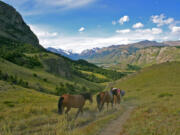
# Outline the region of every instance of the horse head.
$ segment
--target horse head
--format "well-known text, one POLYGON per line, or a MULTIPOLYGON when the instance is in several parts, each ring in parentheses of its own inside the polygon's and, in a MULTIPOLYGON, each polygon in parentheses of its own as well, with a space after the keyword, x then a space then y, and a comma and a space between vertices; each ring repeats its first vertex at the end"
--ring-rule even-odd
POLYGON ((89 93, 82 93, 84 94, 80 94, 85 98, 83 99, 88 100, 92 103, 93 101, 92 95, 89 93))

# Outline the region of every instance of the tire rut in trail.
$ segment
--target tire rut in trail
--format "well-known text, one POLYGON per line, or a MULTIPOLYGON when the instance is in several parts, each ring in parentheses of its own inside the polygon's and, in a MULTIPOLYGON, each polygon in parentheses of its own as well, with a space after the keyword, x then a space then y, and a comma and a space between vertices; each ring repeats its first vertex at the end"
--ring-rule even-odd
POLYGON ((131 106, 127 108, 125 112, 115 120, 113 120, 110 124, 106 125, 106 127, 97 135, 119 135, 122 130, 124 123, 126 122, 134 108, 135 107, 131 106))

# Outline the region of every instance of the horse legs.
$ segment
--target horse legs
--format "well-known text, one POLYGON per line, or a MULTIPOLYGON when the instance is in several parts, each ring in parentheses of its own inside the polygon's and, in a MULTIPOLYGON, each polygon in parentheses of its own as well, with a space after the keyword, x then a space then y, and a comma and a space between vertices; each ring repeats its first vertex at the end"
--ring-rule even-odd
POLYGON ((69 107, 68 106, 65 112, 67 115, 68 113, 69 112, 71 108, 69 107))
POLYGON ((111 103, 112 109, 113 107, 113 100, 111 103))
POLYGON ((83 114, 83 109, 81 109, 81 114, 83 114))
POLYGON ((114 95, 114 103, 116 106, 117 102, 117 96, 114 95))
POLYGON ((79 108, 76 114, 75 119, 77 118, 81 110, 81 108, 79 108))
POLYGON ((107 112, 108 110, 108 105, 109 103, 107 101, 107 112))
POLYGON ((104 102, 101 102, 100 111, 101 111, 104 105, 104 102))

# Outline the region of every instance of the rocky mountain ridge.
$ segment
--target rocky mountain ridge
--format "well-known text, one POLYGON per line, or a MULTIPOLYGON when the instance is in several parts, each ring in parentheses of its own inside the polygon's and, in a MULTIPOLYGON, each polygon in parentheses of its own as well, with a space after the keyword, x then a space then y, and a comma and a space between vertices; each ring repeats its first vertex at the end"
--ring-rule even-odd
MULTIPOLYGON (((113 45, 108 47, 98 48, 97 48, 86 50, 79 54, 76 54, 76 59, 84 59, 92 63, 94 63, 98 65, 108 67, 114 65, 125 65, 129 64, 141 66, 145 66, 155 64, 162 63, 168 61, 179 61, 180 55, 179 47, 180 43, 179 41, 171 41, 159 43, 160 42, 152 41, 145 40, 143 41, 126 45, 113 45)), ((71 54, 66 54, 67 57, 73 58, 71 54)), ((56 53, 59 53, 63 55, 63 54, 57 51, 56 53)))
POLYGON ((3 38, 9 39, 20 42, 35 45, 39 45, 39 41, 35 34, 31 31, 30 27, 25 23, 22 17, 16 10, 16 9, 9 5, 1 1, 0 2, 0 37, 3 38))

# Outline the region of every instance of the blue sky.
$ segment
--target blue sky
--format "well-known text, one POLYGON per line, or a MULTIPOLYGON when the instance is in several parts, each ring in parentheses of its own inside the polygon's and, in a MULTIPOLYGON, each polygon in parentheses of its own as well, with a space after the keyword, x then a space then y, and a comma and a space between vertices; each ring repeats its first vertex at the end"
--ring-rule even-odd
POLYGON ((175 40, 180 40, 180 16, 177 14, 180 13, 180 7, 179 9, 180 1, 178 0, 2 0, 16 8, 22 15, 26 22, 31 28, 34 32, 39 38, 41 44, 45 47, 50 47, 60 48, 76 52, 80 52, 85 49, 90 49, 96 47, 105 47, 114 44, 126 44, 135 42, 143 40, 154 40, 158 41, 175 40))

